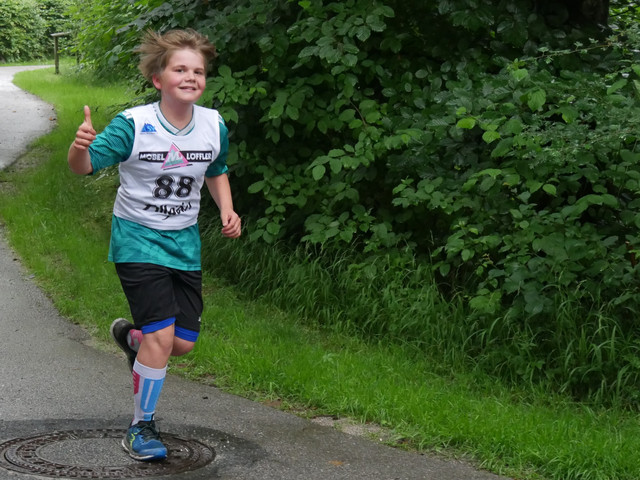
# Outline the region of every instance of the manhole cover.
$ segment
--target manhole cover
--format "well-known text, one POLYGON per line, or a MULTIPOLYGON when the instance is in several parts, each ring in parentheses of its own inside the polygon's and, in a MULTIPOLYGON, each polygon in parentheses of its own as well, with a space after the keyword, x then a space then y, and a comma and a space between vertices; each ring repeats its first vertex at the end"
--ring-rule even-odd
POLYGON ((14 439, 0 444, 0 467, 16 472, 36 474, 42 476, 56 478, 89 478, 93 479, 154 477, 185 472, 203 468, 214 460, 215 453, 212 448, 196 440, 182 438, 168 433, 162 433, 161 438, 168 450, 168 459, 158 462, 140 462, 130 459, 119 445, 126 432, 116 429, 97 429, 62 431, 24 438, 14 439))

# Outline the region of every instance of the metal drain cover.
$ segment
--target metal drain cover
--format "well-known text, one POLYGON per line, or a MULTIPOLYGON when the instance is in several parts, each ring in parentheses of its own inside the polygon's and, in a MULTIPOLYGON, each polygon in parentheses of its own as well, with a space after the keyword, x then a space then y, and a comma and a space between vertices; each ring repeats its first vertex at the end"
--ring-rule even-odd
POLYGON ((182 473, 202 468, 214 461, 215 455, 214 449, 201 442, 166 433, 160 435, 168 451, 168 459, 158 462, 141 462, 130 459, 119 444, 126 433, 121 429, 95 429, 93 430, 78 430, 60 431, 23 438, 14 439, 0 444, 0 468, 22 473, 31 474, 54 478, 65 478, 116 479, 151 477, 182 473))

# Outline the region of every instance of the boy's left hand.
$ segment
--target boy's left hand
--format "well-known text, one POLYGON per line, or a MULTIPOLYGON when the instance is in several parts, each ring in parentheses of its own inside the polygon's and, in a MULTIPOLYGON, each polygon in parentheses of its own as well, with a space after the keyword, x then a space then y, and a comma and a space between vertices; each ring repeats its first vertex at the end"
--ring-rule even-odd
POLYGON ((224 236, 230 238, 238 238, 241 234, 241 219, 234 210, 229 212, 221 212, 221 218, 223 227, 221 231, 224 236))

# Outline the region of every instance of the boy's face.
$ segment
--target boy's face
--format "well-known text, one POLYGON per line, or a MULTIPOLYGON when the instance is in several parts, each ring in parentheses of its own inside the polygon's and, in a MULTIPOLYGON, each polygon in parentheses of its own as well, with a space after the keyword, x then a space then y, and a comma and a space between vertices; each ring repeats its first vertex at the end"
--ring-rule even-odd
POLYGON ((206 75, 205 62, 203 57, 199 52, 189 49, 182 49, 174 52, 168 59, 167 64, 163 71, 158 75, 153 75, 153 83, 156 88, 161 91, 162 100, 168 101, 193 104, 199 99, 203 92, 206 84, 206 75))

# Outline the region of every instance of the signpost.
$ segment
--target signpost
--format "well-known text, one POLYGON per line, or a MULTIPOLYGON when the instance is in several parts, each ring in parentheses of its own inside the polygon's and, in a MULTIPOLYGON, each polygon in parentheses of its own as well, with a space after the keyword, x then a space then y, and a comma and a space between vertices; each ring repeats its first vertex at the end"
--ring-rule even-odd
POLYGON ((58 38, 70 35, 70 32, 63 32, 59 33, 54 33, 50 35, 54 38, 54 50, 55 70, 55 74, 59 74, 59 42, 58 38))

